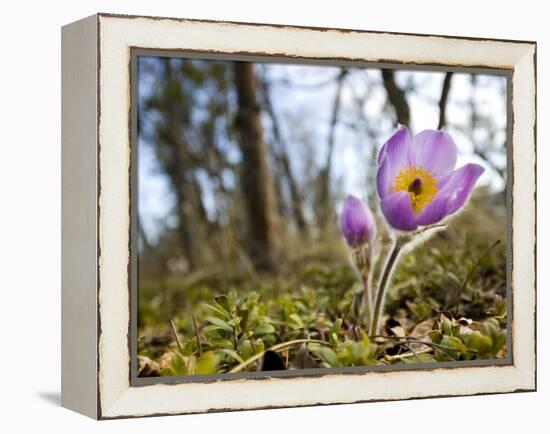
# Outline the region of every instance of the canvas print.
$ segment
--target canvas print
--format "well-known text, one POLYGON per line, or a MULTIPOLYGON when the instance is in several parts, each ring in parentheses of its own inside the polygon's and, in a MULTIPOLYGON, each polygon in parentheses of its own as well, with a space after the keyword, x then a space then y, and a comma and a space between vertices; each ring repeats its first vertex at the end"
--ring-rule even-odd
POLYGON ((137 132, 133 146, 137 177, 135 183, 134 244, 137 256, 137 377, 180 377, 239 373, 322 372, 332 369, 408 366, 417 367, 507 359, 509 351, 508 235, 509 231, 508 160, 508 77, 493 71, 387 69, 374 66, 284 63, 268 59, 260 62, 140 55, 137 61, 137 132))

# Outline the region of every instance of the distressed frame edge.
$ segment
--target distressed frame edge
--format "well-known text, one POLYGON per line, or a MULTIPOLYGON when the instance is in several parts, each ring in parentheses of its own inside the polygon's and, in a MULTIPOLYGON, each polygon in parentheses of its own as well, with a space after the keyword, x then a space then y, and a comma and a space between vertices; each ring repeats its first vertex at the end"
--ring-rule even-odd
POLYGON ((194 23, 223 24, 241 26, 264 27, 271 27, 277 29, 285 29, 310 30, 324 32, 357 33, 382 34, 401 36, 426 37, 447 38, 470 41, 478 41, 499 42, 519 44, 536 44, 535 40, 527 40, 486 37, 464 36, 406 32, 358 29, 348 28, 282 24, 261 22, 253 22, 209 19, 193 18, 182 18, 165 16, 135 15, 131 14, 100 12, 96 14, 99 18, 143 19, 173 21, 183 23, 194 23))
MULTIPOLYGON (((535 369, 534 373, 535 375, 534 381, 531 388, 531 384, 527 385, 528 387, 524 388, 520 388, 513 390, 509 390, 500 392, 493 392, 496 393, 506 393, 516 391, 525 391, 536 390, 536 340, 535 343, 535 353, 534 355, 535 369)), ((463 396, 463 394, 456 395, 452 394, 450 395, 435 395, 419 396, 399 398, 394 399, 421 399, 426 397, 439 396, 463 396)), ((117 415, 109 414, 105 414, 102 418, 133 417, 138 415, 132 415, 121 414, 117 415)), ((534 143, 533 141, 534 149, 532 150, 536 151, 536 105, 534 108, 534 125, 533 125, 535 132, 534 143)), ((532 46, 533 48, 533 58, 536 63, 536 43, 528 43, 527 51, 529 51, 532 46)), ((535 68, 533 77, 534 93, 536 99, 536 68, 535 68)), ((369 400, 351 401, 348 402, 365 402, 378 401, 381 399, 367 399, 369 400)), ((222 411, 229 410, 231 409, 225 408, 221 409, 218 408, 214 409, 208 409, 204 411, 222 411)), ((183 410, 181 412, 175 413, 171 412, 167 413, 155 413, 158 414, 173 414, 190 413, 183 410)), ((313 405, 330 404, 325 402, 321 402, 317 403, 303 404, 304 405, 313 405)), ((453 37, 449 37, 441 36, 441 38, 452 39, 457 39, 453 37)), ((247 407, 248 408, 236 408, 232 410, 245 409, 252 409, 247 407)), ((286 405, 276 405, 274 407, 283 407, 286 405)), ((302 405, 289 404, 289 406, 300 406, 302 405)), ((480 394, 489 394, 492 392, 483 392, 480 394)), ((295 29, 302 29, 304 28, 298 27, 292 27, 295 29)), ((421 35, 423 37, 425 36, 428 37, 432 35, 421 35)), ((535 226, 536 224, 536 213, 535 215, 535 226)), ((273 408, 271 407, 260 407, 263 408, 273 408)), ((536 185, 534 191, 536 195, 536 185)), ((146 414, 141 414, 138 416, 143 416, 146 414)), ((336 403, 345 403, 343 402, 333 402, 336 403)), ((112 413, 108 411, 104 413, 112 413)), ((502 42, 501 39, 497 41, 502 42)), ((193 413, 196 411, 190 411, 193 413)), ((190 21, 188 20, 182 20, 185 21, 190 21)), ((536 153, 535 158, 536 160, 536 153)), ((535 254, 536 256, 536 249, 535 254)), ((536 237, 535 240, 536 243, 536 237)), ((536 268, 536 262, 535 265, 536 268)), ((98 350, 99 353, 99 347, 98 350)))
MULTIPOLYGON (((532 279, 532 295, 532 312, 530 312, 532 332, 532 356, 532 368, 528 373, 532 375, 530 391, 537 392, 537 370, 538 366, 537 351, 537 228, 538 221, 537 212, 537 75, 537 42, 533 41, 527 49, 524 55, 514 66, 512 84, 513 84, 512 105, 513 136, 512 140, 514 151, 514 160, 516 160, 515 153, 520 152, 518 144, 523 136, 528 139, 529 152, 532 158, 530 162, 528 175, 531 181, 526 183, 528 190, 524 193, 526 197, 521 199, 528 200, 528 193, 532 194, 531 213, 528 217, 528 235, 532 236, 528 246, 531 250, 529 260, 526 264, 529 275, 532 279), (518 98, 514 92, 521 85, 530 87, 525 99, 518 98), (528 114, 518 108, 521 103, 527 104, 528 114), (516 128, 517 118, 527 116, 524 121, 516 128), (520 128, 525 128, 525 132, 521 131, 520 128), (523 73, 527 76, 522 77, 523 73)), ((521 218, 525 217, 524 213, 517 213, 512 209, 512 232, 523 225, 514 222, 516 217, 521 218)), ((514 173, 514 180, 512 186, 512 197, 515 192, 517 178, 514 173)), ((513 268, 512 270, 512 282, 514 281, 513 268)))
POLYGON ((99 99, 97 64, 99 52, 97 43, 99 18, 96 14, 61 27, 61 68, 62 72, 61 95, 62 106, 61 113, 62 179, 61 183, 62 203, 62 254, 61 287, 61 406, 95 419, 100 419, 98 379, 98 330, 99 309, 97 297, 98 290, 97 245, 98 200, 97 189, 99 182, 97 158, 99 99))

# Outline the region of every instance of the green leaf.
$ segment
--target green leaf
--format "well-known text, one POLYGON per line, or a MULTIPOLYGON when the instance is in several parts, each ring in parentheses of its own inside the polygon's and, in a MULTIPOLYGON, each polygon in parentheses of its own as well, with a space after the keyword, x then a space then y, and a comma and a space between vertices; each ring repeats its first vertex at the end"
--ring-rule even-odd
POLYGON ((255 354, 251 341, 249 339, 245 339, 240 346, 240 352, 242 355, 242 359, 247 359, 251 357, 255 354))
POLYGON ((252 342, 253 350, 254 350, 254 354, 257 354, 263 352, 265 349, 265 345, 263 340, 261 339, 256 339, 256 340, 252 342))
POLYGON ((239 339, 237 343, 237 345, 242 345, 243 342, 253 336, 253 331, 249 330, 241 333, 239 339))
POLYGON ((433 343, 438 344, 440 343, 443 337, 442 333, 438 330, 433 330, 429 332, 428 335, 433 343))
POLYGON ((209 343, 211 347, 217 348, 232 349, 234 348, 234 343, 229 339, 211 339, 209 343))
POLYGON ((254 335, 259 336, 274 333, 275 329, 272 324, 264 323, 259 325, 254 329, 254 335))
POLYGON ((295 328, 304 328, 304 323, 301 317, 295 313, 293 313, 289 315, 289 319, 293 322, 294 322, 295 328))
POLYGON ((227 324, 228 324, 234 328, 239 325, 240 325, 242 318, 240 317, 234 317, 233 319, 227 322, 227 324))
POLYGON ((214 298, 215 302, 224 310, 227 312, 231 312, 231 304, 229 298, 225 295, 219 295, 214 298))
MULTIPOLYGON (((332 324, 330 335, 329 333, 330 340, 333 346, 334 346, 338 345, 339 341, 338 334, 341 329, 342 324, 342 320, 343 319, 339 318, 332 324)), ((368 336, 367 339, 368 341, 368 336)))
POLYGON ((462 355, 467 355, 468 351, 466 346, 461 340, 456 337, 452 336, 444 336, 440 343, 441 347, 441 352, 442 351, 451 358, 455 360, 459 360, 462 355))
POLYGON ((216 315, 220 317, 225 318, 228 320, 231 319, 231 314, 220 307, 204 303, 202 306, 207 309, 209 310, 216 315))
POLYGON ((197 362, 195 374, 200 375, 206 375, 213 374, 217 373, 217 366, 220 361, 220 357, 212 351, 208 351, 201 356, 200 357, 197 362))
POLYGON ((452 323, 450 319, 443 315, 442 314, 440 323, 441 331, 444 335, 451 335, 453 334, 453 330, 452 323))
POLYGON ((339 366, 339 361, 338 357, 334 351, 330 348, 322 346, 319 347, 314 349, 313 352, 320 357, 327 363, 332 367, 336 367, 339 366))
POLYGON ((243 363, 244 360, 243 359, 238 353, 233 350, 229 349, 221 349, 220 352, 229 356, 235 360, 239 363, 243 363))
POLYGON ((370 359, 371 353, 369 344, 367 344, 363 341, 364 342, 354 342, 351 347, 352 364, 357 365, 361 365, 370 364, 370 359))
POLYGON ((302 312, 308 312, 309 310, 308 306, 302 301, 300 300, 296 300, 295 303, 294 303, 297 309, 302 312))
POLYGON ((208 316, 207 318, 206 316, 206 321, 210 322, 213 325, 226 331, 230 333, 233 333, 234 329, 233 327, 223 320, 219 318, 212 316, 208 316))
POLYGON ((171 367, 174 375, 179 376, 187 375, 188 373, 187 364, 183 356, 179 353, 175 353, 171 361, 171 367))
POLYGON ((489 308, 489 313, 494 316, 494 318, 498 319, 502 319, 506 318, 507 314, 507 303, 506 299, 503 299, 500 295, 496 295, 495 298, 495 302, 494 306, 490 309, 489 308))
POLYGON ((480 356, 485 355, 491 352, 493 345, 492 339, 488 336, 483 334, 478 331, 474 331, 468 335, 467 335, 466 339, 466 343, 469 348, 476 351, 480 356))
POLYGON ((494 339, 497 338, 498 335, 500 331, 500 326, 499 321, 493 318, 490 318, 483 322, 480 329, 481 333, 494 339))
POLYGON ((331 329, 332 331, 332 333, 338 334, 340 331, 343 321, 341 318, 338 318, 333 324, 331 329))
POLYGON ((494 338, 492 352, 495 355, 499 352, 506 343, 507 339, 507 332, 506 330, 502 330, 497 336, 495 340, 494 338))
POLYGON ((189 356, 195 352, 196 351, 197 343, 195 339, 191 339, 191 340, 186 341, 184 345, 183 346, 183 352, 185 356, 189 356))
POLYGON ((208 325, 204 327, 203 327, 202 331, 208 336, 213 337, 218 336, 218 332, 223 332, 225 336, 227 332, 228 333, 226 329, 215 325, 208 325))

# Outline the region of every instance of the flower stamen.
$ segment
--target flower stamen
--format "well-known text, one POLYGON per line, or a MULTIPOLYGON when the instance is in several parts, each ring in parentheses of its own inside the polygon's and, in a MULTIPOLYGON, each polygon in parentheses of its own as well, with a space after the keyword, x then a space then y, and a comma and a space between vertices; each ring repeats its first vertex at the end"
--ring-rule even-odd
POLYGON ((420 166, 416 167, 407 164, 393 179, 392 191, 407 191, 410 195, 413 211, 417 214, 423 210, 434 198, 438 190, 437 180, 427 171, 420 166))

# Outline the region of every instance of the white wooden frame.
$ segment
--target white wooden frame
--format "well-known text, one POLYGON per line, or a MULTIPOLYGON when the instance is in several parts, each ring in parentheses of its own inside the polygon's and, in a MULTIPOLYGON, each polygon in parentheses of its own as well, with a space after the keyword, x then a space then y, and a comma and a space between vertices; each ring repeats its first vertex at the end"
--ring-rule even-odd
POLYGON ((536 390, 535 300, 535 254, 536 232, 535 190, 536 80, 536 43, 527 42, 248 24, 98 14, 64 27, 62 35, 63 75, 62 118, 63 165, 62 316, 62 405, 97 419, 152 415, 416 398, 536 390), (130 352, 128 343, 130 314, 129 266, 130 202, 130 53, 132 47, 193 52, 372 62, 394 64, 496 68, 510 70, 512 79, 512 109, 513 171, 512 199, 513 257, 511 278, 513 291, 512 364, 501 366, 477 366, 384 372, 376 371, 348 374, 330 373, 314 377, 255 379, 245 378, 205 383, 159 384, 132 386, 130 379, 130 352))

